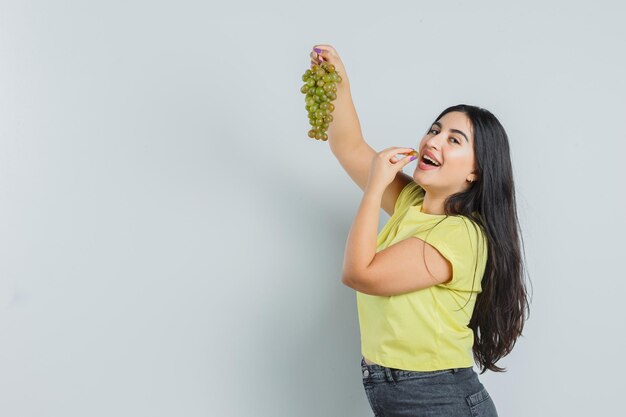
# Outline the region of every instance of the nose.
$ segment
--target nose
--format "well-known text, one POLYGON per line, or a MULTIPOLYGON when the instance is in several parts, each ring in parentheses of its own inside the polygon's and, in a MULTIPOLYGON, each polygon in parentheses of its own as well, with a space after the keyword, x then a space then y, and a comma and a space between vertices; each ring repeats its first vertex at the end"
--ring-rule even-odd
POLYGON ((440 141, 443 136, 444 135, 438 134, 440 135, 434 135, 429 138, 428 139, 426 142, 427 148, 434 148, 439 149, 440 141))

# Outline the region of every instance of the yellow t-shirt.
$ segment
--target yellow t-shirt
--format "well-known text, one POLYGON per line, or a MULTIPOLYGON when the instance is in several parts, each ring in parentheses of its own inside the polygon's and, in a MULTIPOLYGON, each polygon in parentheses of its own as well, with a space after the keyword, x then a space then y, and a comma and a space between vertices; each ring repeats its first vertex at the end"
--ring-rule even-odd
POLYGON ((481 282, 487 261, 487 239, 477 223, 464 216, 449 216, 423 213, 421 209, 425 191, 414 180, 403 188, 396 201, 394 213, 377 237, 377 252, 397 242, 412 236, 418 237, 437 249, 452 264, 453 276, 450 282, 433 286, 420 290, 392 296, 373 296, 356 291, 361 340, 362 355, 368 359, 386 367, 418 371, 428 371, 452 368, 472 367, 474 363, 472 349, 474 338, 473 330, 468 327, 478 293, 482 291, 481 282))

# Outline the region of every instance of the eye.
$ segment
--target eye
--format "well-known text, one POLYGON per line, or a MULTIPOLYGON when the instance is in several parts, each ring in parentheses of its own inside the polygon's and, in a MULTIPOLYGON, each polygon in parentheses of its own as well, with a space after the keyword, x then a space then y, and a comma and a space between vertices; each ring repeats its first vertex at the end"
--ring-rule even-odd
MULTIPOLYGON (((453 137, 450 139, 454 139, 452 140, 456 141, 457 145, 458 144, 462 143, 457 139, 453 137)), ((427 133, 435 132, 436 130, 437 129, 432 129, 427 133)))

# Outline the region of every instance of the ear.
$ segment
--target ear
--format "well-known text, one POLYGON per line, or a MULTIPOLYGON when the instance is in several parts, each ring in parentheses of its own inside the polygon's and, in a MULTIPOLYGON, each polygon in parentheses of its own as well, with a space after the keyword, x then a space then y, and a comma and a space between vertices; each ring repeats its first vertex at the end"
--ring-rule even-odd
POLYGON ((479 178, 475 173, 475 171, 467 177, 467 181, 470 182, 475 182, 479 180, 479 178))

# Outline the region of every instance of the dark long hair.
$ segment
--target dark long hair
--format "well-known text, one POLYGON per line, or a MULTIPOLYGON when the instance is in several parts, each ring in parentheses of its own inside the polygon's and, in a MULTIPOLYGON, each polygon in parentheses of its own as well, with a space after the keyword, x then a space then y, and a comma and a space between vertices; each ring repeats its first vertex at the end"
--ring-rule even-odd
POLYGON ((483 291, 478 294, 469 326, 474 332, 473 354, 484 374, 487 369, 496 372, 505 372, 505 368, 495 366, 497 361, 510 353, 522 331, 526 320, 525 313, 530 314, 528 297, 524 280, 525 268, 522 260, 523 240, 517 214, 514 184, 508 137, 499 120, 490 111, 472 105, 460 104, 445 109, 436 120, 453 111, 463 112, 471 120, 474 136, 474 151, 478 177, 466 191, 449 195, 444 204, 445 214, 466 216, 480 226, 487 238, 488 256, 485 271, 481 282, 483 291))

